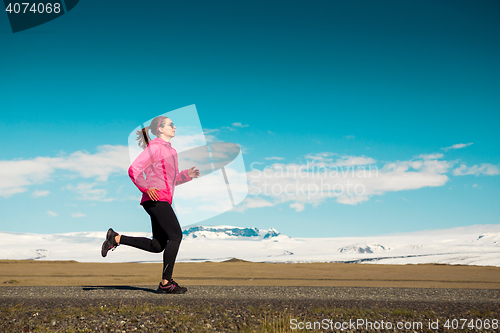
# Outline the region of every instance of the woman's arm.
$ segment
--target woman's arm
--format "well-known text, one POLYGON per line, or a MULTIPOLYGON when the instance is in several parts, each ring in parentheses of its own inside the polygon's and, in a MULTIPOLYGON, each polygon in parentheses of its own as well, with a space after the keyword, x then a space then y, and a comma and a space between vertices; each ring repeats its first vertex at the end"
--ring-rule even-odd
POLYGON ((177 175, 176 180, 176 185, 179 185, 191 180, 194 178, 198 178, 200 174, 199 170, 194 167, 192 167, 192 168, 184 170, 177 175))
POLYGON ((146 193, 149 187, 146 180, 143 175, 144 170, 153 163, 159 153, 159 147, 155 145, 151 146, 147 146, 141 154, 137 157, 129 168, 129 176, 134 183, 142 193, 146 193))

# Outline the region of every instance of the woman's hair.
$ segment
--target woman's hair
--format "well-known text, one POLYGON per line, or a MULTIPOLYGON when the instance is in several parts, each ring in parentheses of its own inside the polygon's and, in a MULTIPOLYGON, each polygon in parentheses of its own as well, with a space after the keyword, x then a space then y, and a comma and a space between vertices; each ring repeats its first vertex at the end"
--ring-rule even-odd
POLYGON ((136 130, 138 145, 143 148, 143 149, 147 147, 147 146, 151 140, 150 135, 149 137, 149 132, 150 130, 153 135, 158 136, 158 132, 159 128, 164 127, 166 123, 166 120, 170 118, 164 116, 160 116, 155 118, 151 121, 150 125, 137 131, 136 130))

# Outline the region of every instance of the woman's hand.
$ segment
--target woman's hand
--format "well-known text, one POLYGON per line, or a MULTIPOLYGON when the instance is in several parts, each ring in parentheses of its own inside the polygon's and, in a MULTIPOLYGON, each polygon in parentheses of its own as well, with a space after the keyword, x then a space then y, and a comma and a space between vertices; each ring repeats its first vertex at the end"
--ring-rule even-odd
POLYGON ((146 191, 146 192, 150 199, 154 201, 158 201, 159 200, 159 196, 156 190, 158 189, 156 188, 151 188, 146 191))
POLYGON ((198 178, 200 174, 199 170, 194 167, 193 167, 188 170, 188 176, 191 178, 198 178))

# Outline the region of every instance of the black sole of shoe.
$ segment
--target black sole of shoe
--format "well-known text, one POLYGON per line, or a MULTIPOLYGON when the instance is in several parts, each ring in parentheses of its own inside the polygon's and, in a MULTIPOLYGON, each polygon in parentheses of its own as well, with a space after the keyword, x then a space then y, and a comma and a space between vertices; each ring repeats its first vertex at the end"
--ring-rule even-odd
POLYGON ((169 292, 162 289, 157 289, 155 292, 158 294, 183 294, 187 292, 187 287, 186 289, 182 289, 175 292, 169 292))

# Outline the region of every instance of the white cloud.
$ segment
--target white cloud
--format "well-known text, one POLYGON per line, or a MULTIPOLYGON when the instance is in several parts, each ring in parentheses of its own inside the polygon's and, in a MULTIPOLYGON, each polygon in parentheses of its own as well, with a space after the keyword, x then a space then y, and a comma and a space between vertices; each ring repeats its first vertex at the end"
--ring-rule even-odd
POLYGON ((373 164, 377 162, 373 158, 361 156, 351 156, 347 155, 341 156, 335 153, 324 152, 322 153, 314 154, 306 156, 306 159, 313 161, 314 166, 319 167, 336 167, 353 166, 373 164), (339 156, 334 160, 333 156, 339 156))
POLYGON ((471 143, 461 144, 463 143, 459 144, 455 144, 449 147, 441 148, 442 149, 446 151, 450 150, 451 149, 461 149, 469 146, 473 144, 472 141, 471 143))
MULTIPOLYGON (((203 185, 203 186, 198 185, 195 191, 186 191, 185 188, 187 187, 180 186, 175 188, 175 193, 178 198, 182 197, 183 200, 200 200, 207 203, 214 202, 225 202, 228 198, 228 192, 226 183, 221 183, 220 178, 221 172, 215 172, 204 176, 198 180, 194 180, 203 185)), ((227 172, 231 172, 233 170, 228 169, 227 172)))
POLYGON ((27 186, 35 184, 39 184, 48 181, 54 170, 54 162, 60 160, 60 158, 54 158, 38 157, 31 160, 0 161, 0 196, 9 197, 17 193, 21 193, 27 191, 27 186))
POLYGON ((364 165, 373 164, 377 161, 371 158, 367 158, 362 156, 361 157, 351 156, 345 156, 340 158, 335 161, 334 166, 343 166, 364 165))
POLYGON ((86 215, 82 213, 78 212, 74 213, 73 214, 72 212, 71 217, 76 218, 82 217, 86 217, 86 215))
POLYGON ((429 160, 434 159, 440 159, 444 157, 444 155, 440 153, 436 153, 432 154, 422 154, 417 157, 418 158, 429 160))
POLYGON ((247 197, 244 201, 233 209, 234 211, 239 212, 243 212, 248 209, 251 208, 256 208, 271 207, 275 206, 275 204, 269 201, 256 197, 247 197))
POLYGON ((296 203, 291 204, 289 205, 290 207, 295 209, 296 212, 300 212, 304 210, 305 208, 304 204, 296 202, 296 203))
POLYGON ((351 195, 352 196, 345 195, 341 195, 337 200, 338 203, 351 205, 355 205, 361 202, 369 200, 369 197, 365 196, 351 195))
MULTIPOLYGON (((223 176, 223 172, 219 170, 181 186, 175 188, 175 207, 185 211, 190 207, 196 207, 193 215, 202 216, 208 216, 207 212, 220 213, 233 209, 231 198, 228 192, 229 188, 234 202, 239 203, 245 198, 248 191, 247 179, 245 171, 229 167, 224 169, 226 177, 223 176), (230 185, 226 184, 225 179, 227 178, 230 185)), ((239 204, 237 211, 243 211, 247 208, 239 204)))
POLYGON ((43 191, 37 191, 39 190, 32 192, 32 196, 36 198, 37 197, 45 197, 49 195, 50 193, 51 192, 47 190, 43 191))
POLYGON ((492 164, 486 163, 484 163, 480 165, 474 165, 468 168, 465 164, 461 164, 457 169, 456 167, 453 171, 453 175, 457 176, 472 175, 478 176, 482 174, 491 176, 498 175, 500 174, 500 171, 498 166, 492 164))
POLYGON ((203 133, 206 134, 214 133, 216 132, 220 132, 220 129, 211 129, 203 128, 203 133))
POLYGON ((207 141, 214 141, 215 137, 211 135, 202 133, 194 133, 196 134, 182 135, 177 135, 171 140, 172 146, 179 152, 183 152, 195 148, 206 145, 207 141))
POLYGON ((57 168, 75 172, 80 176, 84 178, 95 178, 99 181, 106 181, 111 174, 116 173, 122 173, 127 171, 130 163, 129 160, 129 156, 128 147, 124 146, 118 146, 104 145, 97 148, 98 152, 94 154, 78 151, 63 159, 58 161, 54 166, 57 168))
POLYGON ((302 210, 305 204, 317 205, 328 200, 335 200, 341 204, 355 205, 368 200, 372 197, 395 191, 414 190, 426 187, 436 187, 444 185, 449 179, 446 173, 453 167, 453 162, 438 160, 442 154, 422 155, 408 161, 387 162, 379 168, 372 157, 341 155, 330 153, 307 155, 307 163, 292 163, 288 164, 276 163, 262 170, 253 169, 248 174, 251 196, 262 199, 275 205, 282 203, 287 203, 298 211, 302 210))
POLYGON ((232 123, 231 126, 223 126, 219 128, 213 129, 206 129, 204 128, 203 130, 205 134, 209 134, 217 132, 219 132, 222 130, 236 131, 237 128, 242 128, 249 127, 249 125, 247 124, 243 124, 240 122, 234 122, 236 123, 232 123))
POLYGON ((282 157, 266 157, 265 160, 284 160, 284 158, 282 157))
POLYGON ((106 181, 108 177, 114 174, 124 174, 128 170, 129 162, 128 148, 125 146, 115 146, 105 145, 97 148, 97 153, 93 154, 87 152, 77 151, 68 156, 62 157, 38 157, 28 160, 22 160, 0 161, 0 196, 7 198, 17 193, 21 193, 27 191, 27 187, 31 185, 44 183, 52 180, 56 171, 66 171, 83 178, 94 178, 98 181, 106 181))
POLYGON ((321 160, 332 161, 332 159, 326 159, 329 157, 334 156, 338 156, 338 154, 337 153, 327 152, 321 152, 323 153, 318 153, 314 154, 306 155, 306 159, 317 160, 321 160))
POLYGON ((78 199, 82 200, 99 201, 111 201, 115 200, 111 198, 106 198, 107 194, 107 191, 103 189, 93 189, 98 184, 95 182, 93 183, 80 183, 75 186, 69 185, 64 188, 75 192, 79 194, 78 199))
POLYGON ((58 214, 52 211, 47 211, 47 215, 51 217, 54 217, 58 215, 58 214))

